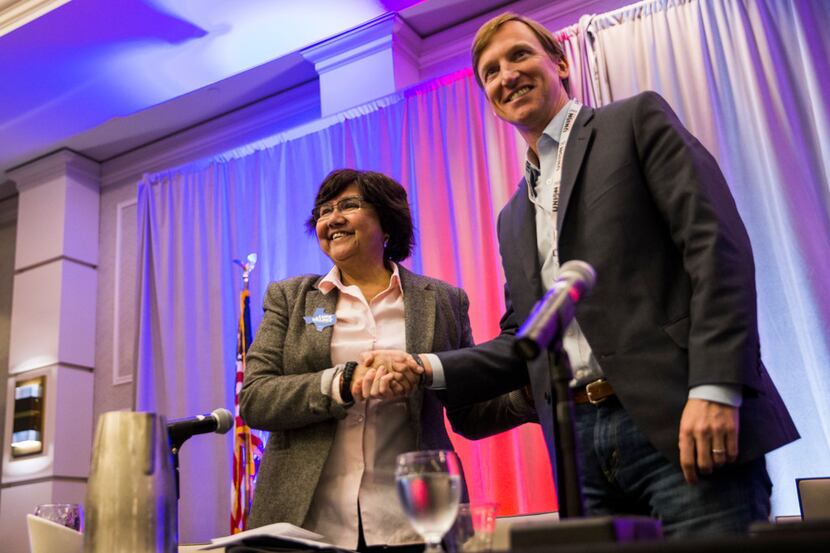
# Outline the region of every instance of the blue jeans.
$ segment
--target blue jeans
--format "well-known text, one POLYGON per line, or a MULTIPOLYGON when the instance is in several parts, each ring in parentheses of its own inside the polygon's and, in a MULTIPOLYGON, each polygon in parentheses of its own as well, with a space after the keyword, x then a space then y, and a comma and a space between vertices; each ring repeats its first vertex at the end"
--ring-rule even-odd
POLYGON ((697 485, 687 484, 680 469, 660 453, 638 429, 616 398, 611 398, 597 405, 576 405, 576 430, 586 514, 590 516, 617 515, 644 515, 660 519, 665 536, 674 538, 746 533, 751 522, 769 519, 772 482, 768 478, 764 457, 740 465, 730 464, 715 470, 711 475, 701 475, 697 485))

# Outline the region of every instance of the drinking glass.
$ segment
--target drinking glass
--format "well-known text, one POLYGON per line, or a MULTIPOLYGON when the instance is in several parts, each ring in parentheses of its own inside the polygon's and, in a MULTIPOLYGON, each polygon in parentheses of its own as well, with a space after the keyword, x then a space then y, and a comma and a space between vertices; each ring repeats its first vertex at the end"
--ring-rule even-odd
POLYGON ((36 516, 78 531, 82 531, 82 524, 83 514, 82 507, 78 504, 43 504, 36 507, 34 514, 36 516))
POLYGON ((425 553, 442 553, 441 540, 453 524, 457 514, 461 492, 461 477, 460 464, 454 452, 441 450, 403 453, 397 457, 396 472, 397 489, 404 511, 413 527, 426 541, 425 553))

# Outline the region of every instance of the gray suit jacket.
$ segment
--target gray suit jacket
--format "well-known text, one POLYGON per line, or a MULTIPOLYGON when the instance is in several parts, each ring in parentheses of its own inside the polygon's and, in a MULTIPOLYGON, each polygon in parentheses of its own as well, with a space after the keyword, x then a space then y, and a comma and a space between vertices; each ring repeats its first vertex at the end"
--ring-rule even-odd
MULTIPOLYGON (((337 420, 346 417, 346 409, 321 392, 321 371, 332 366, 330 355, 331 326, 320 332, 302 319, 320 308, 329 313, 335 313, 338 296, 337 289, 325 295, 319 288, 320 275, 307 275, 269 284, 264 303, 264 316, 248 354, 245 378, 240 395, 240 413, 249 426, 271 432, 258 477, 249 526, 254 527, 281 521, 302 526, 334 438, 337 420)), ((420 276, 399 267, 405 307, 406 346, 408 352, 431 352, 451 350, 472 345, 467 296, 464 291, 438 280, 420 276)), ((497 433, 536 418, 520 393, 514 393, 490 401, 449 411, 448 416, 455 432, 470 438, 477 438, 497 433)), ((408 398, 410 421, 416 431, 417 449, 453 449, 444 425, 442 404, 437 392, 420 390, 408 398)))

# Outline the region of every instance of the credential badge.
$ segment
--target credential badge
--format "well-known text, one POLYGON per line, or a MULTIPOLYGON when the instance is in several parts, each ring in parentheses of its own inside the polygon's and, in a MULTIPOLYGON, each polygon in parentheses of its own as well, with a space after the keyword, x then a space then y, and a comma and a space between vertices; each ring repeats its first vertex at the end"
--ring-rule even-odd
POLYGON ((311 316, 305 316, 303 317, 306 324, 313 324, 318 332, 322 332, 326 327, 333 326, 336 321, 336 315, 333 313, 326 313, 322 307, 318 307, 311 316))

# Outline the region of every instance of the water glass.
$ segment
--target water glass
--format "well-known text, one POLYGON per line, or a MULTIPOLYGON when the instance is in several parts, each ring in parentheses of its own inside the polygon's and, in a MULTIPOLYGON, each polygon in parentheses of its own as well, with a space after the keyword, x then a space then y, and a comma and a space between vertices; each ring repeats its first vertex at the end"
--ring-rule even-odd
POLYGON ((427 553, 442 553, 441 542, 443 537, 452 526, 456 517, 462 489, 460 463, 454 452, 442 450, 403 453, 397 457, 396 472, 397 489, 404 511, 413 527, 425 540, 427 553))
POLYGON ((83 526, 83 513, 81 505, 77 504, 43 504, 37 506, 35 510, 34 515, 80 532, 83 526))

